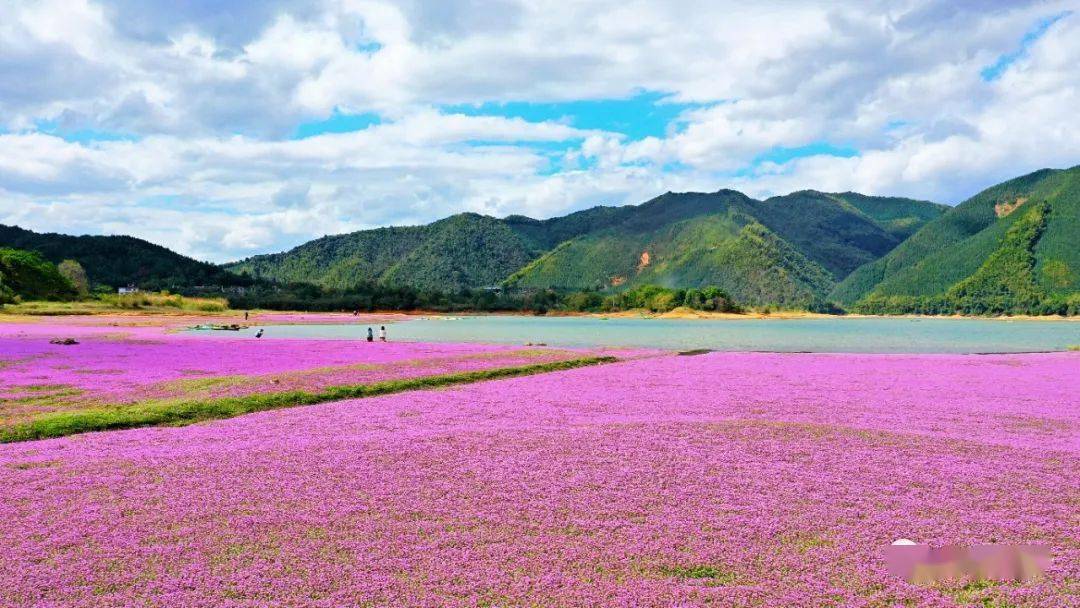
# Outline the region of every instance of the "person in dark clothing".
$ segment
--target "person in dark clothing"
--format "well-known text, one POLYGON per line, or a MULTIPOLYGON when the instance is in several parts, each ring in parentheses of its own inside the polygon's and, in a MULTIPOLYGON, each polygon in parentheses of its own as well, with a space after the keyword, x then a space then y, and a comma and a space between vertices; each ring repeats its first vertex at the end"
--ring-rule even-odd
POLYGON ((373 331, 371 327, 370 326, 367 330, 367 341, 369 342, 373 342, 374 336, 373 331))
POLYGON ((246 322, 249 318, 249 311, 245 311, 244 314, 244 319, 246 322))

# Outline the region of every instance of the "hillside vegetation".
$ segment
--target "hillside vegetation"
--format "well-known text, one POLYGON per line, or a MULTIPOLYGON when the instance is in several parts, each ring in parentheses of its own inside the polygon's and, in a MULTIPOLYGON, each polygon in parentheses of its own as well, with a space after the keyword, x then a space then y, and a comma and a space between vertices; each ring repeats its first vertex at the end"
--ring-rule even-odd
POLYGON ((424 309, 445 310, 621 310, 634 299, 624 295, 642 289, 666 289, 666 296, 650 291, 650 307, 705 290, 715 290, 734 306, 876 313, 989 314, 1080 314, 1080 169, 1042 170, 991 187, 953 208, 919 200, 806 190, 758 201, 732 189, 708 193, 667 193, 639 205, 593 208, 542 221, 518 215, 500 219, 466 212, 423 226, 388 227, 320 238, 281 253, 256 256, 219 267, 189 258, 132 237, 75 237, 0 226, 0 245, 38 253, 38 259, 11 252, 0 298, 14 299, 16 282, 28 298, 85 298, 106 288, 134 283, 144 290, 166 289, 188 295, 217 297, 226 292, 232 306, 323 310, 424 309))
POLYGON ((461 214, 424 226, 382 228, 324 237, 282 253, 256 256, 227 266, 230 271, 257 279, 281 282, 310 282, 327 288, 346 289, 370 283, 426 289, 460 290, 465 288, 496 284, 503 278, 540 253, 544 248, 524 232, 513 229, 510 222, 473 214, 461 214))
POLYGON ((871 219, 902 242, 928 222, 940 216, 947 208, 941 205, 903 198, 871 196, 850 192, 828 195, 849 205, 871 219))
POLYGON ((507 278, 506 285, 519 288, 608 289, 645 284, 657 284, 675 288, 719 286, 741 303, 751 305, 807 306, 825 301, 835 282, 866 262, 873 261, 901 242, 894 232, 897 224, 922 225, 927 217, 938 217, 945 209, 932 203, 903 199, 890 199, 890 203, 870 204, 876 197, 862 197, 858 200, 869 212, 845 200, 843 196, 805 191, 760 202, 735 191, 726 190, 710 194, 667 194, 635 207, 626 207, 604 227, 563 243, 507 278), (887 213, 881 210, 893 206, 887 213))
POLYGON ((514 215, 500 220, 467 212, 424 226, 377 229, 321 238, 283 253, 257 256, 228 265, 228 269, 255 279, 282 282, 309 281, 325 288, 348 290, 367 284, 447 292, 498 286, 519 290, 612 291, 650 283, 675 288, 717 286, 748 304, 806 305, 824 301, 836 282, 856 268, 892 250, 908 231, 943 213, 943 206, 921 201, 805 191, 760 202, 730 189, 712 193, 669 193, 637 206, 599 207, 544 221, 514 215))
POLYGON ((129 236, 74 236, 51 233, 38 233, 17 227, 0 224, 0 246, 35 251, 54 264, 70 259, 77 262, 84 268, 91 286, 106 286, 112 288, 135 284, 144 289, 177 289, 198 285, 235 284, 238 278, 215 265, 186 257, 161 246, 129 236))
POLYGON ((988 188, 927 225, 887 255, 855 271, 834 290, 833 297, 861 312, 888 313, 915 312, 981 314, 1025 313, 1030 314, 1076 314, 1080 289, 1080 167, 1067 170, 1043 170, 988 188))
POLYGON ((0 304, 23 299, 38 299, 45 300, 68 299, 75 297, 77 293, 75 286, 59 272, 56 266, 37 253, 10 248, 0 248, 0 304))
POLYGON ((773 305, 801 308, 819 308, 833 283, 831 275, 819 265, 812 262, 791 245, 759 223, 753 222, 743 227, 734 238, 726 240, 705 251, 693 250, 677 258, 664 270, 656 269, 643 273, 639 281, 648 282, 652 276, 665 276, 666 283, 696 287, 715 285, 731 294, 735 301, 748 305, 773 305))

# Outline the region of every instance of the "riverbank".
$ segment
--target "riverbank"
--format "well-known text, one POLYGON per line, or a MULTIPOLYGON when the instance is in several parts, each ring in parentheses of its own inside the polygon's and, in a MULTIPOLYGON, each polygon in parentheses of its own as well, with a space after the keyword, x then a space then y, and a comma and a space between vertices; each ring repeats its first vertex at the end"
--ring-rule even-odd
POLYGON ((210 317, 187 315, 159 315, 145 312, 105 315, 50 317, 0 317, 0 322, 18 333, 58 339, 75 338, 83 334, 113 334, 128 328, 148 328, 187 337, 221 340, 295 340, 365 341, 368 328, 386 327, 391 341, 549 346, 590 350, 602 345, 609 348, 677 351, 700 350, 778 352, 978 353, 1063 351, 1080 343, 1080 324, 1050 319, 997 321, 975 318, 895 317, 813 317, 717 319, 645 318, 634 315, 603 316, 599 315, 434 315, 253 312, 246 322, 240 317, 210 317), (237 325, 238 331, 185 331, 195 326, 237 325))

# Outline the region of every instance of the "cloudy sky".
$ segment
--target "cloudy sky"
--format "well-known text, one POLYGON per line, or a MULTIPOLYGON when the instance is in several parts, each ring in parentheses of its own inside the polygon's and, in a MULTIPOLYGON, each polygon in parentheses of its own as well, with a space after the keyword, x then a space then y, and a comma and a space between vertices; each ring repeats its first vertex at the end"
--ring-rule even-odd
POLYGON ((1080 2, 933 1, 785 2, 438 0, 293 2, 289 1, 0 0, 0 223, 65 233, 134 234, 204 260, 224 261, 286 248, 320 235, 390 224, 422 223, 461 211, 547 217, 598 204, 636 203, 666 191, 737 189, 759 197, 807 188, 912 196, 955 204, 986 186, 1035 169, 1080 165, 1080 2))

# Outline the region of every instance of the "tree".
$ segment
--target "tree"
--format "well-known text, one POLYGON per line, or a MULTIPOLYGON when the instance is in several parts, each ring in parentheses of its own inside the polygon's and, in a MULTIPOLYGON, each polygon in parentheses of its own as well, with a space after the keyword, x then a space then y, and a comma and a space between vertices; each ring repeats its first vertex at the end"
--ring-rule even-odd
POLYGON ((79 262, 69 259, 65 259, 57 267, 58 272, 69 281, 73 285, 79 296, 85 297, 89 291, 89 283, 85 270, 79 262))
POLYGON ((73 296, 75 291, 70 282, 60 274, 54 265, 35 252, 0 247, 0 274, 4 299, 12 299, 16 296, 26 299, 67 299, 73 296))
POLYGON ((12 288, 5 284, 5 278, 3 272, 0 270, 0 305, 13 302, 17 296, 12 288))

